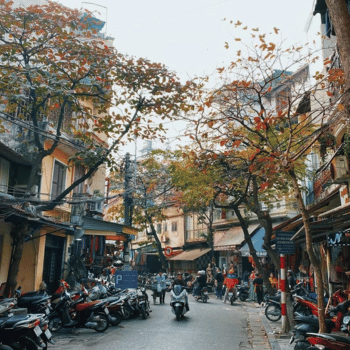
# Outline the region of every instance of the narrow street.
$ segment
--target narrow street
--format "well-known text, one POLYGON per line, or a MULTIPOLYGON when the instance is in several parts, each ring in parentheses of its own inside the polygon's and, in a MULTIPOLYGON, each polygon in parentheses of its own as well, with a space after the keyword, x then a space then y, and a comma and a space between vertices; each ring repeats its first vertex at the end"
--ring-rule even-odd
POLYGON ((190 311, 184 319, 177 322, 169 307, 169 294, 166 295, 166 305, 152 305, 151 317, 145 320, 140 317, 122 322, 119 327, 111 327, 104 333, 98 333, 92 330, 84 329, 79 329, 74 333, 67 329, 55 334, 55 346, 50 345, 49 349, 63 350, 68 349, 76 350, 92 348, 102 350, 116 349, 120 350, 133 349, 157 349, 161 350, 180 349, 200 349, 204 350, 229 349, 252 349, 248 337, 249 333, 247 327, 248 320, 247 305, 238 302, 231 306, 211 297, 207 304, 195 302, 192 296, 189 297, 190 303, 190 311))

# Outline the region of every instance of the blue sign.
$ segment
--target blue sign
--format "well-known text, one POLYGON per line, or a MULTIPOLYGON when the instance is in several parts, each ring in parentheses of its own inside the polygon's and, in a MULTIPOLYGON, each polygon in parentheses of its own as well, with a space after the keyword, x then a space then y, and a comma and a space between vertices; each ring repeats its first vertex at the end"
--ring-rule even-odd
POLYGON ((118 269, 115 273, 115 287, 118 288, 124 289, 133 288, 137 288, 137 279, 138 275, 137 271, 118 271, 118 269))
POLYGON ((291 232, 283 231, 276 230, 276 251, 280 254, 294 254, 295 252, 295 245, 294 241, 291 241, 291 239, 295 234, 295 232, 291 232))

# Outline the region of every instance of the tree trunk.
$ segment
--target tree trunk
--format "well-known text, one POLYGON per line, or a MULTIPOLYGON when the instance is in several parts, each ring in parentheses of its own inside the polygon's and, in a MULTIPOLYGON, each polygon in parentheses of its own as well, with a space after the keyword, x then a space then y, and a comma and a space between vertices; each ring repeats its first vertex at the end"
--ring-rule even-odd
POLYGON ((161 263, 163 268, 167 270, 168 266, 168 261, 164 255, 162 246, 153 224, 152 219, 147 213, 146 211, 145 214, 145 215, 150 225, 152 236, 154 237, 158 251, 161 263))
POLYGON ((337 38, 337 43, 339 48, 339 52, 345 76, 345 86, 347 92, 350 87, 350 40, 349 42, 350 34, 350 18, 347 6, 345 0, 326 0, 326 2, 334 28, 337 38))
POLYGON ((13 296, 15 290, 17 285, 17 278, 19 270, 19 267, 22 255, 24 243, 24 239, 29 225, 25 223, 20 225, 13 225, 12 232, 11 230, 11 235, 13 239, 13 248, 11 258, 6 285, 5 291, 4 293, 7 298, 13 296))
POLYGON ((327 331, 326 327, 325 318, 325 313, 324 296, 323 298, 324 290, 322 272, 320 263, 315 254, 313 249, 311 228, 310 230, 309 216, 306 209, 303 201, 302 196, 296 176, 293 170, 289 170, 298 205, 300 211, 302 216, 304 227, 306 239, 306 246, 310 261, 314 268, 314 272, 316 280, 317 288, 318 315, 318 317, 320 326, 319 331, 323 333, 327 331))
POLYGON ((233 209, 239 220, 241 226, 244 233, 245 240, 249 247, 249 250, 252 257, 259 272, 262 276, 265 285, 269 294, 270 295, 274 295, 274 290, 271 285, 268 274, 265 272, 256 253, 256 251, 253 245, 250 234, 249 234, 247 225, 244 219, 241 214, 239 209, 235 206, 233 209))

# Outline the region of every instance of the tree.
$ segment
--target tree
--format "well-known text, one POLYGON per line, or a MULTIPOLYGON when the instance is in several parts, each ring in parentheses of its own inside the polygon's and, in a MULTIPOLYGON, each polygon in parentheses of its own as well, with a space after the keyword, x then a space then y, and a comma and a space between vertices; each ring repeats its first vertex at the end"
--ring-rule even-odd
MULTIPOLYGON (((249 246, 250 252, 259 271, 262 275, 266 286, 271 296, 275 293, 270 283, 268 274, 264 270, 261 264, 254 247, 248 229, 250 223, 249 216, 251 209, 251 203, 257 202, 256 207, 260 204, 258 195, 253 199, 253 177, 249 174, 248 169, 247 162, 237 157, 235 159, 226 157, 211 144, 204 142, 202 143, 197 136, 198 143, 177 152, 179 159, 172 164, 172 180, 178 191, 177 199, 180 205, 188 210, 199 213, 207 211, 206 224, 208 228, 209 245, 213 248, 213 212, 214 208, 221 208, 227 210, 234 210, 244 233, 245 240, 249 246), (245 215, 241 213, 244 208, 249 212, 245 215)), ((266 212, 263 217, 264 219, 269 218, 269 223, 273 221, 266 212)), ((255 178, 255 183, 258 183, 255 178)))
MULTIPOLYGON (((146 230, 148 236, 153 237, 146 244, 154 244, 158 251, 160 262, 165 270, 167 267, 167 260, 164 255, 162 246, 155 227, 156 223, 160 223, 167 219, 166 213, 166 209, 173 204, 173 187, 170 177, 167 162, 163 159, 162 152, 154 151, 136 163, 136 169, 132 183, 133 208, 132 213, 132 223, 141 230, 146 230)), ((123 195, 123 183, 125 175, 123 171, 112 173, 111 182, 111 186, 123 195)), ((124 204, 120 201, 110 208, 109 213, 117 220, 124 218, 124 204)))
MULTIPOLYGON (((223 81, 221 86, 208 94, 198 94, 198 111, 200 115, 193 126, 192 137, 209 144, 213 157, 217 159, 220 150, 222 158, 243 159, 249 160, 248 168, 249 174, 259 180, 258 190, 261 196, 267 190, 292 187, 302 216, 306 238, 307 251, 311 262, 314 267, 318 291, 318 299, 320 331, 325 331, 323 288, 321 266, 314 251, 308 211, 303 201, 300 182, 305 175, 305 161, 307 156, 316 145, 319 138, 329 128, 333 121, 331 117, 325 123, 325 116, 331 115, 332 110, 342 95, 330 104, 323 104, 319 93, 327 94, 328 80, 339 82, 331 72, 327 76, 317 73, 313 84, 308 78, 308 66, 304 64, 317 60, 309 53, 302 55, 302 47, 293 47, 285 49, 282 45, 277 45, 264 34, 259 34, 257 29, 253 29, 250 36, 254 39, 252 45, 244 45, 237 53, 237 59, 228 66, 218 69, 223 81)), ((278 34, 278 29, 274 28, 274 32, 278 34)))
MULTIPOLYGON (((40 205, 35 204, 38 212, 53 209, 77 186, 92 175, 104 162, 113 169, 115 165, 114 156, 116 151, 136 136, 143 138, 162 138, 163 127, 161 123, 153 124, 153 118, 161 119, 172 118, 187 108, 187 92, 191 89, 192 84, 181 85, 174 72, 167 71, 165 66, 140 58, 129 57, 115 51, 113 47, 99 37, 97 31, 102 24, 90 14, 69 9, 53 2, 43 6, 13 7, 11 2, 1 1, 0 8, 0 97, 3 108, 0 113, 3 133, 2 137, 6 137, 12 122, 31 132, 26 135, 25 156, 33 162, 27 185, 29 192, 38 181, 37 175, 44 158, 52 154, 58 145, 68 139, 76 153, 71 158, 72 164, 85 166, 85 174, 56 197, 40 205), (101 135, 111 138, 110 145, 97 139, 101 135), (111 113, 111 107, 116 108, 111 113)), ((19 235, 13 231, 14 251, 11 261, 6 289, 6 295, 15 288, 18 269, 22 253, 25 234, 19 235)), ((23 145, 22 135, 15 135, 15 139, 23 145)))
POLYGON ((326 0, 326 2, 335 31, 337 38, 337 42, 341 59, 341 63, 344 71, 345 85, 347 99, 350 86, 350 45, 349 41, 350 35, 350 19, 348 7, 346 1, 340 0, 326 0))

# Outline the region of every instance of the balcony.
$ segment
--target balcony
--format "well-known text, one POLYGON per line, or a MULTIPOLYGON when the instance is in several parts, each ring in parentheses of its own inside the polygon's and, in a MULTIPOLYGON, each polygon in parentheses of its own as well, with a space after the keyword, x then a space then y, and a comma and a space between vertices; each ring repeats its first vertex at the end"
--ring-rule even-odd
POLYGON ((186 231, 186 242, 193 241, 206 241, 206 237, 208 233, 208 232, 207 228, 201 228, 203 229, 187 230, 186 231))

